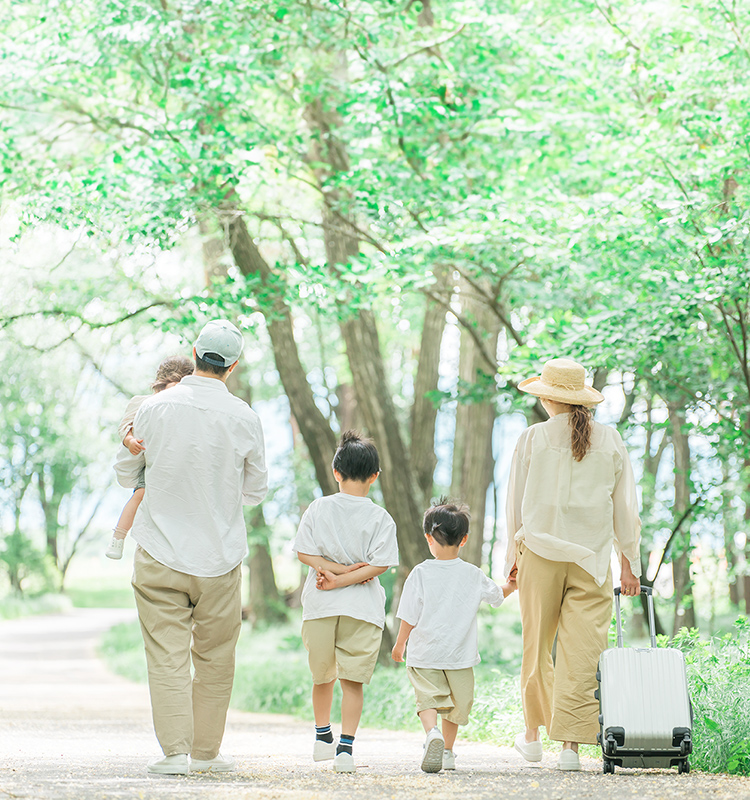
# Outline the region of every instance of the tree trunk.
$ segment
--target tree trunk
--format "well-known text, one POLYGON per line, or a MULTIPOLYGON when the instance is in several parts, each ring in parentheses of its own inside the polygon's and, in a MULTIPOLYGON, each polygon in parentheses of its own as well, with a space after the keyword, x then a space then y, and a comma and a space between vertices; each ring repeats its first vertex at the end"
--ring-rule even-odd
MULTIPOLYGON (((493 431, 496 414, 494 399, 459 402, 457 409, 452 468, 451 495, 469 505, 472 521, 470 535, 462 553, 463 559, 479 566, 482 562, 486 500, 494 469, 492 450, 493 431)), ((475 339, 462 329, 461 334, 459 365, 459 380, 465 385, 477 384, 483 392, 489 386, 494 387, 494 376, 488 375, 486 363, 479 352, 475 339)), ((461 287, 462 297, 462 316, 472 320, 476 326, 476 332, 484 340, 487 351, 493 354, 497 351, 499 324, 496 317, 490 312, 486 305, 472 299, 468 292, 471 288, 464 282, 461 287)))
MULTIPOLYGON (((300 359, 295 339, 292 315, 283 298, 277 294, 272 307, 265 310, 266 321, 276 364, 285 393, 313 463, 317 480, 324 494, 334 494, 338 489, 332 474, 331 465, 336 447, 336 438, 328 421, 318 407, 300 359)), ((227 221, 230 248, 236 264, 244 276, 258 275, 265 285, 269 285, 271 270, 263 258, 249 233, 244 217, 235 209, 224 211, 227 221)))
MULTIPOLYGON (((742 580, 742 593, 744 598, 745 610, 745 615, 750 615, 750 536, 746 538, 745 555, 745 573, 742 580)), ((745 507, 744 512, 745 530, 747 531, 750 526, 750 487, 746 487, 745 507)), ((746 433, 750 434, 750 412, 748 412, 745 421, 745 429, 746 433)), ((750 456, 744 460, 745 474, 750 470, 750 456)))
POLYGON ((739 606, 741 598, 741 577, 737 575, 738 560, 734 539, 737 529, 735 512, 731 505, 734 495, 734 487, 728 464, 722 459, 722 522, 724 542, 727 565, 727 575, 730 603, 735 609, 739 606))
MULTIPOLYGON (((402 436, 386 373, 374 315, 371 310, 363 309, 343 319, 341 328, 358 405, 370 435, 374 438, 380 454, 382 470, 380 480, 385 506, 396 522, 402 575, 430 555, 421 529, 423 497, 402 436)), ((336 275, 359 253, 359 239, 354 226, 347 218, 339 191, 326 182, 328 175, 348 171, 349 163, 344 144, 334 135, 341 121, 335 109, 325 108, 320 98, 307 106, 305 117, 312 133, 310 156, 312 162, 327 166, 314 169, 323 196, 322 215, 324 240, 328 268, 336 275)), ((347 67, 344 53, 337 53, 332 68, 332 78, 345 82, 347 67)))
MULTIPOLYGON (((672 559, 675 597, 675 617, 673 629, 674 634, 683 627, 694 628, 696 624, 692 579, 690 575, 691 558, 690 521, 686 520, 683 531, 679 533, 672 546, 672 559)), ((674 486, 675 490, 673 515, 676 521, 690 508, 691 480, 690 447, 686 427, 684 408, 677 403, 669 403, 668 407, 672 442, 674 453, 674 486)))
POLYGON ((248 510, 246 517, 252 533, 250 538, 249 571, 249 600, 247 617, 254 623, 270 623, 286 621, 284 602, 276 584, 274 569, 268 542, 268 532, 261 505, 248 510))
POLYGON ((386 376, 374 316, 371 311, 360 311, 357 317, 344 322, 341 326, 358 401, 369 432, 374 438, 380 454, 382 471, 380 478, 385 506, 396 522, 402 570, 409 571, 417 564, 429 557, 429 551, 422 533, 422 503, 418 501, 422 496, 409 461, 386 376))
MULTIPOLYGON (((656 479, 661 461, 669 441, 668 434, 664 432, 655 452, 652 453, 653 430, 651 426, 652 399, 648 399, 648 420, 645 451, 643 461, 643 474, 641 482, 641 516, 644 523, 644 531, 648 529, 651 511, 655 497, 656 479)), ((642 538, 641 547, 641 563, 642 575, 641 582, 646 586, 653 586, 653 582, 648 579, 648 567, 651 550, 644 554, 644 547, 652 548, 652 542, 645 542, 642 538)), ((641 599, 642 606, 641 625, 642 629, 648 630, 648 604, 646 596, 642 594, 641 599)), ((655 628, 658 635, 666 634, 666 630, 658 615, 656 607, 654 609, 655 628)))
MULTIPOLYGON (((437 462, 435 451, 435 432, 437 407, 426 395, 437 390, 439 373, 440 354, 446 314, 445 309, 440 305, 428 299, 424 318, 414 391, 414 398, 410 420, 412 464, 425 508, 429 505, 433 495, 434 472, 437 462)), ((445 283, 447 270, 441 269, 436 275, 439 284, 445 283)))

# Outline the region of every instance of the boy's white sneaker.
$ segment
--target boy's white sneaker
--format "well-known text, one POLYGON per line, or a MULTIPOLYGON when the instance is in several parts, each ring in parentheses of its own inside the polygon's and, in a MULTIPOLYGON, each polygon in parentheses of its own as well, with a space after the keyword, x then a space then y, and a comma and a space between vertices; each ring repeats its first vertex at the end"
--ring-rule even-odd
POLYGON ((321 740, 316 739, 314 743, 313 758, 314 762, 319 762, 334 759, 335 756, 336 744, 335 740, 329 743, 321 740))
POLYGON ((543 749, 540 741, 526 742, 525 733, 521 733, 516 736, 514 744, 514 749, 521 754, 526 761, 531 762, 541 762, 543 754, 543 749))
POLYGON ((188 758, 187 754, 174 754, 155 761, 148 764, 147 771, 152 774, 164 774, 187 775, 189 770, 188 765, 188 758))
POLYGON ((106 557, 117 560, 122 559, 125 540, 112 536, 110 543, 105 552, 106 557))
POLYGON ((443 752, 443 759, 442 766, 444 770, 456 770, 456 756, 452 750, 445 749, 443 752))
POLYGON ((333 770, 338 773, 354 773, 356 768, 352 754, 344 751, 335 755, 334 759, 333 770))
POLYGON ((234 771, 236 764, 235 760, 228 756, 223 756, 220 752, 215 758, 208 760, 203 760, 191 759, 190 764, 190 772, 229 772, 234 771))
POLYGON ((442 733, 435 727, 428 732, 424 745, 424 750, 421 765, 422 770, 429 773, 438 773, 443 767, 444 741, 442 733))

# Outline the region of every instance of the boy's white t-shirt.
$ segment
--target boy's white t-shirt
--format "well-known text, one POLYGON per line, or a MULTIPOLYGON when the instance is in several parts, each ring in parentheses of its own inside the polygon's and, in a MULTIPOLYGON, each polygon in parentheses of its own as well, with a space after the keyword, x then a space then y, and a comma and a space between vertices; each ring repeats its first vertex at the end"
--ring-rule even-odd
POLYGON ((407 643, 406 664, 411 667, 451 670, 473 667, 481 661, 478 651, 476 614, 482 601, 498 608, 504 600, 503 591, 476 566, 457 558, 449 560, 426 560, 414 568, 405 582, 397 614, 398 618, 414 626, 407 643))
MULTIPOLYGON (((293 548, 295 552, 324 557, 331 561, 346 565, 363 562, 380 568, 398 565, 398 551, 395 522, 386 510, 375 504, 368 498, 339 493, 314 500, 302 516, 293 548)), ((383 628, 385 623, 385 593, 377 577, 365 584, 358 584, 325 591, 316 587, 316 571, 311 566, 302 593, 303 621, 342 615, 365 621, 383 628)))

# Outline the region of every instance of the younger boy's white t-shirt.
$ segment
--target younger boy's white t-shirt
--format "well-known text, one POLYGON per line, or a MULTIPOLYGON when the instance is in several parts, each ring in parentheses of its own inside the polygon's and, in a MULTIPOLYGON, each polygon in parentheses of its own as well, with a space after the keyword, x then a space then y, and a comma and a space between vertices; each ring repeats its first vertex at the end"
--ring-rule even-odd
MULTIPOLYGON (((374 503, 368 497, 358 497, 340 492, 314 500, 302 516, 293 548, 295 552, 322 557, 347 566, 360 562, 379 567, 390 567, 398 564, 398 551, 395 523, 387 511, 374 503)), ((311 567, 302 592, 303 620, 309 620, 342 615, 374 624, 383 629, 385 622, 385 592, 377 577, 365 584, 357 584, 330 590, 319 590, 316 585, 316 570, 311 567)))
POLYGON ((481 660, 478 652, 476 616, 481 603, 486 602, 498 608, 504 600, 503 591, 476 566, 457 558, 449 560, 426 560, 414 568, 405 582, 397 614, 398 618, 414 626, 407 643, 406 666, 436 669, 461 669, 475 666, 481 660))

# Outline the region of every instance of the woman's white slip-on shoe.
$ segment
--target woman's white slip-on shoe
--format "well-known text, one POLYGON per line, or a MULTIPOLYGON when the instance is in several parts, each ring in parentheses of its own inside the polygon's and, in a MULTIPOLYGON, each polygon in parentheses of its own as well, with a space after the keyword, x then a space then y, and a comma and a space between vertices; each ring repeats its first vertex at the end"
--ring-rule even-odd
POLYGON ((560 754, 557 766, 558 769, 568 771, 580 771, 581 769, 579 757, 578 753, 570 749, 563 749, 560 754))
POLYGON ((516 736, 514 744, 515 750, 521 754, 526 761, 531 762, 541 762, 543 754, 543 750, 541 741, 527 742, 524 733, 521 733, 516 736))

